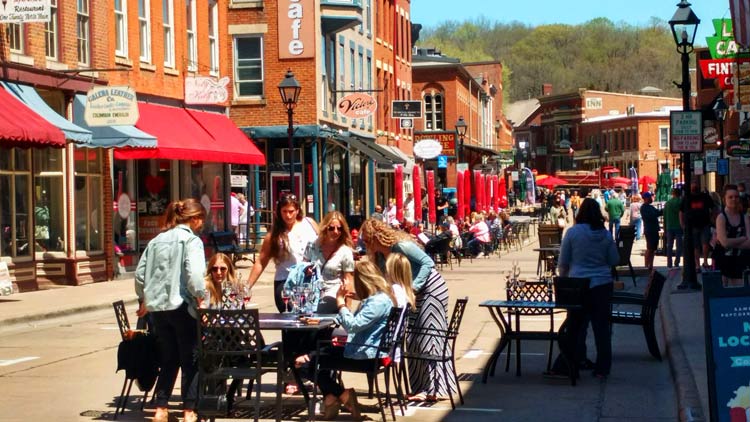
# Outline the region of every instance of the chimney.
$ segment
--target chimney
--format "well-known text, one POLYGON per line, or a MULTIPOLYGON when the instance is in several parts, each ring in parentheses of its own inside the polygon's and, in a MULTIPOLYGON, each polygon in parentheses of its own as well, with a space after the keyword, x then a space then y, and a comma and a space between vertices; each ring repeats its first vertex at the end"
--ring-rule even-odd
POLYGON ((544 83, 542 86, 542 96, 549 96, 553 93, 552 92, 553 87, 551 83, 544 83))

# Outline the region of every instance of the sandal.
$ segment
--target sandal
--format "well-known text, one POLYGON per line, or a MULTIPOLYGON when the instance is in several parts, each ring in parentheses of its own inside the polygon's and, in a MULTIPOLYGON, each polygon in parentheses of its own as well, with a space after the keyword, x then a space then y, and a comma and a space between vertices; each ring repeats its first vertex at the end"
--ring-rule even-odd
POLYGON ((292 383, 289 383, 285 384, 284 389, 285 394, 290 395, 294 395, 300 393, 299 389, 297 385, 292 383))
POLYGON ((433 402, 437 401, 437 399, 435 395, 430 395, 425 392, 420 392, 420 393, 410 396, 407 397, 407 401, 420 402, 433 402))

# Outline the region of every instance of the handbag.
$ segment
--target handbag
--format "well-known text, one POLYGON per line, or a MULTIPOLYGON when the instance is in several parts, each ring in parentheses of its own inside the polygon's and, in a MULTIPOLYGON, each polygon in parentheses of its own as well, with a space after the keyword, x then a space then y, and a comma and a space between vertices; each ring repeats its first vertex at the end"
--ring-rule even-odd
POLYGON ((567 222, 565 218, 566 217, 560 216, 557 220, 557 224, 559 228, 563 228, 566 226, 567 222))

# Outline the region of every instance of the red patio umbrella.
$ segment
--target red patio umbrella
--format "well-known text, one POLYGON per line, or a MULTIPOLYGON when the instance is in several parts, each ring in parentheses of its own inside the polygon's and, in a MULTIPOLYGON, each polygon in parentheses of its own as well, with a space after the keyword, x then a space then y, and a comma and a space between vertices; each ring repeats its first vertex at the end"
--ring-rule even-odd
POLYGON ((549 176, 542 179, 543 180, 538 180, 536 184, 539 186, 547 187, 548 188, 552 188, 556 186, 565 184, 569 183, 566 180, 558 178, 554 176, 549 176))
POLYGON ((474 210, 478 212, 478 211, 482 210, 482 199, 483 191, 481 181, 481 172, 476 170, 474 172, 474 185, 475 193, 474 197, 475 201, 475 205, 474 210))
POLYGON ((647 191, 648 189, 648 185, 653 184, 654 184, 658 181, 655 178, 649 175, 642 175, 639 180, 639 184, 641 187, 641 191, 647 191))
POLYGON ((464 216, 470 215, 471 211, 471 174, 468 170, 464 170, 463 175, 464 173, 464 216))
POLYGON ((456 175, 457 179, 456 188, 456 200, 457 202, 456 217, 459 223, 463 219, 464 213, 464 195, 465 191, 464 184, 464 175, 463 171, 458 171, 456 175))
POLYGON ((412 171, 412 178, 414 201, 414 217, 416 221, 421 221, 423 217, 422 210, 421 174, 421 170, 419 166, 415 165, 412 171))
POLYGON ((483 175, 483 182, 485 189, 485 195, 484 202, 485 211, 489 211, 493 207, 492 196, 492 179, 491 175, 483 175))
POLYGON ((499 179, 498 175, 492 175, 493 186, 494 211, 498 211, 500 207, 500 198, 499 179))
POLYGON ((510 205, 508 203, 507 192, 507 188, 506 181, 505 177, 499 177, 499 184, 500 202, 499 207, 502 208, 506 208, 510 205))
POLYGON ((399 164, 395 165, 394 179, 395 187, 394 187, 396 203, 396 218, 401 224, 403 221, 403 180, 403 165, 399 164))
POLYGON ((435 188, 434 171, 429 170, 426 177, 427 179, 427 188, 428 202, 429 214, 428 212, 429 219, 429 223, 434 224, 436 223, 436 215, 435 192, 435 188))

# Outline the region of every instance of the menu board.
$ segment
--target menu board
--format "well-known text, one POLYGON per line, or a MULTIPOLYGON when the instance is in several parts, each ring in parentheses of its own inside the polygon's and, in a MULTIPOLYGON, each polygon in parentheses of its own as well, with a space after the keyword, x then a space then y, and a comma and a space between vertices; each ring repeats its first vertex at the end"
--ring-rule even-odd
POLYGON ((723 287, 721 275, 717 272, 703 274, 705 324, 707 347, 707 364, 709 391, 710 421, 728 422, 750 421, 750 287, 748 287, 748 273, 746 273, 743 287, 723 287))

